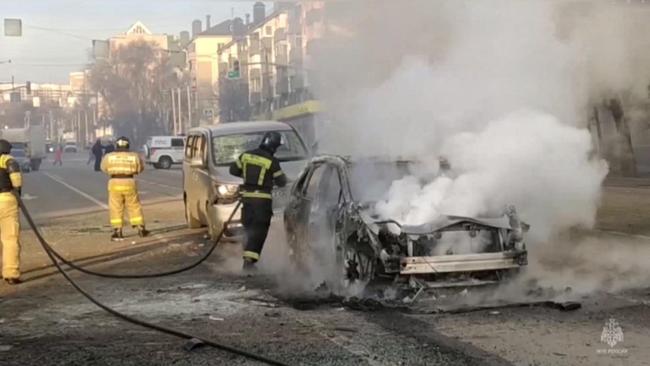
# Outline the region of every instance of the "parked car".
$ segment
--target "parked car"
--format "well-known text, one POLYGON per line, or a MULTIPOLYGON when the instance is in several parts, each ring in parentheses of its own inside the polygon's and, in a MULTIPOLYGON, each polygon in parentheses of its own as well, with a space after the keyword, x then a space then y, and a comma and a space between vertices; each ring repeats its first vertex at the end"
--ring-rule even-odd
POLYGON ((16 148, 12 148, 11 153, 10 155, 17 161, 20 166, 21 171, 24 172, 30 172, 32 169, 31 163, 24 149, 16 148))
POLYGON ((146 163, 152 165, 157 169, 169 169, 174 164, 182 164, 184 153, 185 137, 169 136, 151 136, 147 141, 143 148, 146 163))
POLYGON ((63 149, 63 152, 66 153, 77 153, 79 149, 78 148, 77 144, 74 142, 65 142, 63 149))
MULTIPOLYGON (((241 178, 230 175, 229 166, 245 151, 259 147, 263 136, 270 131, 277 131, 282 135, 283 144, 275 154, 289 180, 295 178, 304 166, 308 158, 308 150, 299 134, 288 124, 271 121, 257 121, 255 122, 237 122, 221 124, 211 127, 199 127, 191 129, 188 133, 183 165, 183 183, 186 217, 189 228, 208 226, 211 237, 218 235, 224 223, 232 213, 238 199, 239 186, 242 182, 241 178)), ((280 210, 286 202, 289 186, 282 189, 273 189, 274 210, 280 210)), ((225 235, 235 235, 241 232, 240 214, 236 213, 225 235)))
POLYGON ((386 278, 396 284, 438 287, 494 283, 512 274, 527 263, 527 252, 522 238, 527 226, 519 220, 515 209, 511 207, 502 215, 491 217, 466 217, 442 215, 433 221, 410 227, 391 218, 382 217, 375 211, 376 203, 384 198, 392 182, 410 174, 413 162, 399 161, 363 160, 352 162, 339 156, 320 156, 312 159, 293 185, 284 216, 285 230, 293 262, 305 272, 330 271, 324 280, 334 292, 345 293, 353 284, 356 289, 362 288, 376 278, 386 278))

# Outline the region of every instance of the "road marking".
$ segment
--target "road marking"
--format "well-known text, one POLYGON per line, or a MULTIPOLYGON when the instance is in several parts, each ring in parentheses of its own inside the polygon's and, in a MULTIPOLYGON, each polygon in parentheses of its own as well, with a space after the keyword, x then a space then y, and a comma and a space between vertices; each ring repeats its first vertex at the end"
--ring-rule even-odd
POLYGON ((44 176, 45 175, 51 179, 61 184, 78 194, 82 196, 96 204, 104 209, 108 209, 108 205, 96 199, 90 195, 65 182, 59 177, 46 172, 44 172, 44 176))
POLYGON ((173 186, 165 184, 159 183, 138 177, 137 180, 139 182, 164 188, 176 190, 182 190, 182 187, 180 186, 173 186))
MULTIPOLYGON (((77 215, 97 213, 98 212, 103 212, 104 208, 100 209, 92 207, 88 207, 84 208, 72 209, 53 211, 41 214, 35 214, 34 218, 38 220, 45 219, 58 218, 77 215)), ((143 207, 148 206, 164 203, 179 201, 183 199, 182 195, 178 195, 176 196, 170 196, 158 198, 144 200, 140 201, 143 207)))
POLYGON ((26 193, 20 198, 24 201, 33 200, 38 198, 37 196, 33 196, 27 193, 26 193))

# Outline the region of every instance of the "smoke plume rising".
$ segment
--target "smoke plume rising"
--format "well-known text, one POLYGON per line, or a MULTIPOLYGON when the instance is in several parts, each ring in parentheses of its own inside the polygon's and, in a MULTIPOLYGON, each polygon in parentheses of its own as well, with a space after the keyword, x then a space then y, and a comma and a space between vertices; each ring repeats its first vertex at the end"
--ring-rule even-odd
POLYGON ((498 214, 507 204, 514 204, 524 220, 532 225, 529 241, 546 241, 555 233, 574 226, 592 227, 600 196, 600 186, 607 172, 607 163, 594 157, 592 138, 586 127, 589 101, 609 89, 638 87, 630 67, 637 65, 640 51, 627 42, 631 33, 647 27, 639 22, 624 23, 625 15, 635 9, 590 2, 504 1, 486 3, 465 1, 411 1, 406 4, 384 1, 337 2, 328 12, 329 34, 316 50, 313 61, 324 76, 315 82, 319 96, 326 104, 331 121, 323 129, 321 144, 325 151, 351 155, 355 157, 378 156, 412 159, 430 165, 429 171, 437 169, 437 156, 445 156, 451 164, 454 177, 426 179, 418 173, 395 182, 376 207, 380 214, 413 224, 431 221, 441 214, 475 215, 498 214))
MULTIPOLYGON (((312 87, 327 111, 327 121, 319 128, 319 144, 324 152, 350 155, 356 159, 380 156, 390 159, 411 159, 419 163, 411 175, 387 184, 369 184, 382 174, 369 172, 358 191, 373 194, 378 201, 374 209, 382 216, 413 224, 434 220, 441 213, 469 216, 499 214, 505 205, 514 204, 523 220, 532 225, 526 241, 531 244, 531 261, 537 261, 533 250, 553 248, 540 256, 546 258, 557 256, 562 246, 573 246, 572 260, 587 255, 589 243, 552 240, 568 228, 593 226, 607 166, 595 150, 592 134, 587 128, 591 106, 611 94, 626 95, 629 100, 645 100, 650 73, 650 39, 640 36, 650 31, 650 10, 608 2, 584 1, 527 1, 499 0, 484 2, 461 0, 445 1, 413 0, 408 2, 358 0, 327 2, 325 37, 311 47, 310 68, 319 71, 309 79, 312 87), (441 155, 451 163, 452 174, 440 176, 438 164, 441 155), (375 192, 377 186, 386 187, 385 192, 375 192)), ((645 112, 634 107, 630 114, 635 121, 644 119, 645 112)), ((548 278, 548 273, 532 264, 534 275, 548 278)), ((597 286, 601 279, 596 275, 593 286, 597 286)), ((592 273, 597 273, 597 266, 591 266, 592 273)), ((624 250, 622 257, 632 254, 624 250)))

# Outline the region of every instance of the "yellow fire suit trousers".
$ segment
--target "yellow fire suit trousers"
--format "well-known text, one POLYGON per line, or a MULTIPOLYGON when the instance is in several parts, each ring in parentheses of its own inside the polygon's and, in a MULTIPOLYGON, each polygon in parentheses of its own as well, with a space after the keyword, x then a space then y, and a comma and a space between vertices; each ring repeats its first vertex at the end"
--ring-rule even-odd
POLYGON ((14 195, 10 192, 0 193, 0 240, 2 244, 2 277, 6 279, 16 278, 20 278, 20 254, 19 233, 20 229, 18 211, 18 204, 14 195))
POLYGON ((122 228, 123 224, 124 209, 127 209, 131 226, 137 226, 144 225, 144 221, 141 204, 139 199, 136 182, 133 178, 113 178, 109 180, 108 187, 109 201, 110 221, 112 228, 122 228))

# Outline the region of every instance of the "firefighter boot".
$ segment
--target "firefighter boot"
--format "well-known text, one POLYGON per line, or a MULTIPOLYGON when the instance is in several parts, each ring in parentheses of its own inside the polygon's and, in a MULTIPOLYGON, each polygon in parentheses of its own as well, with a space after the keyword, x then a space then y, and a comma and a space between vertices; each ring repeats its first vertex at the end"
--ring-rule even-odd
POLYGON ((121 241, 125 238, 123 238, 122 229, 115 228, 117 229, 114 229, 112 234, 111 236, 111 240, 114 241, 121 241))
POLYGON ((10 285, 17 285, 21 283, 22 281, 18 278, 4 278, 5 282, 10 285))
POLYGON ((145 226, 143 225, 139 226, 138 227, 138 235, 141 237, 147 237, 150 233, 150 231, 146 230, 145 226))

